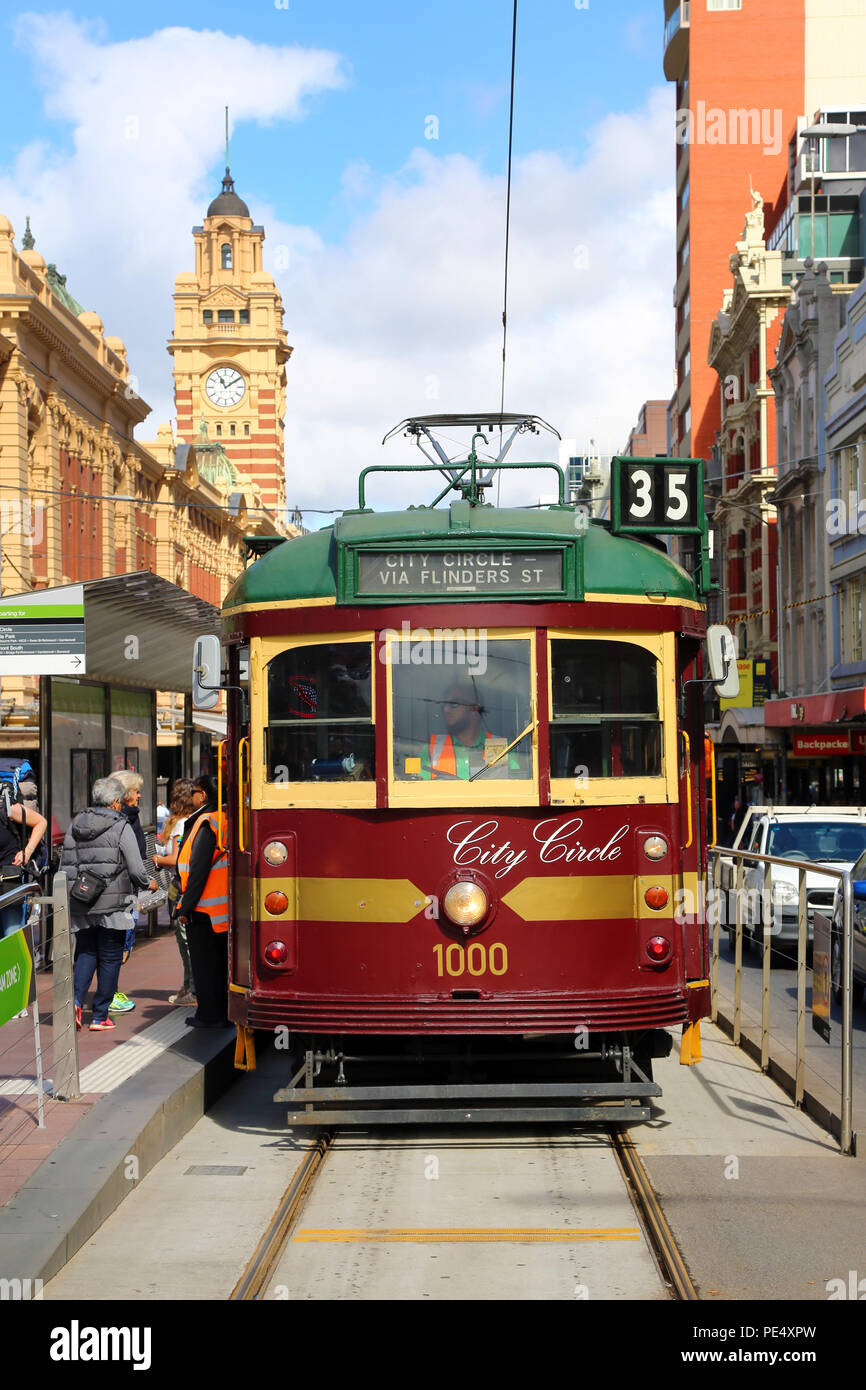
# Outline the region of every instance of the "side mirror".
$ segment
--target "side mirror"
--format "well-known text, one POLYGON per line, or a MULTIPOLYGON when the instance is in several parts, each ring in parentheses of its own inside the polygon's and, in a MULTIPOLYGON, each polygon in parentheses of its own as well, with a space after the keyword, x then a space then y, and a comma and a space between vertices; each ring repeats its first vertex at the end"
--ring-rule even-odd
POLYGON ((709 626, 707 633, 707 646, 711 679, 720 698, 729 699, 736 698, 739 692, 739 679, 735 642, 732 634, 728 628, 720 624, 709 626))
POLYGON ((197 638, 194 647, 192 677, 192 703, 194 708, 204 710, 213 708, 219 702, 222 666, 221 647, 219 639, 216 635, 207 635, 197 638))

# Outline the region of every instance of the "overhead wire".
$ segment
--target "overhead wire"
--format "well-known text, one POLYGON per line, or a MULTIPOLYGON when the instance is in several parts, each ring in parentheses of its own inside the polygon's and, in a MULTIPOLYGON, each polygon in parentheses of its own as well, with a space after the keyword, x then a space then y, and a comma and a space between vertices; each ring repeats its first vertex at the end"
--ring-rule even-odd
MULTIPOLYGON (((501 418, 504 412, 506 366, 508 279, 510 240, 510 221, 512 178, 513 132, 516 56, 517 12, 517 0, 514 0, 513 7, 508 146, 506 192, 506 204, 502 326, 503 330, 501 376, 500 409, 500 454, 502 446, 503 427, 501 418)), ((497 507, 500 502, 502 473, 500 469, 497 480, 497 507)))

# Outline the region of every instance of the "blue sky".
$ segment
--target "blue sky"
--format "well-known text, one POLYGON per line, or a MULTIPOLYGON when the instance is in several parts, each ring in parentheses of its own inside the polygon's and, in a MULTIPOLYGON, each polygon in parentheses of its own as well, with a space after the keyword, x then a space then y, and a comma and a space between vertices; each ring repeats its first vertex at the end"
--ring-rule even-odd
MULTIPOLYGON (((407 4, 389 0, 290 0, 287 10, 270 3, 155 3, 146 6, 78 4, 65 10, 37 4, 3 14, 1 40, 14 59, 3 66, 0 207, 21 234, 24 210, 33 216, 38 248, 67 271, 71 291, 126 340, 155 412, 139 433, 146 439, 172 410, 165 345, 171 322, 171 278, 191 265, 190 232, 222 176, 222 105, 234 109, 231 162, 238 189, 268 232, 268 252, 290 247, 289 266, 278 278, 285 299, 297 394, 288 411, 299 461, 336 446, 355 390, 328 393, 328 383, 359 377, 357 406, 380 392, 382 420, 401 400, 395 419, 418 408, 418 384, 448 375, 435 409, 474 408, 455 397, 479 369, 479 389, 489 401, 496 375, 483 368, 498 328, 511 31, 511 0, 407 4), (139 144, 123 146, 104 133, 130 114, 141 124, 139 144), (161 227, 146 240, 139 220, 159 185, 161 227), (449 356, 449 314, 464 356, 458 368, 449 356), (418 352, 417 385, 403 374, 408 351, 418 352), (292 54, 303 73, 290 100, 282 95, 295 79, 292 54), (425 120, 438 119, 438 140, 425 139, 425 120), (424 279, 416 317, 406 314, 424 279)), ((598 433, 620 447, 645 397, 669 394, 674 327, 669 312, 674 235, 672 93, 661 71, 663 11, 657 0, 593 0, 582 10, 571 0, 521 0, 515 117, 514 368, 545 400, 521 398, 521 408, 553 411, 564 431, 598 433), (610 363, 624 354, 625 392, 592 384, 601 331, 610 363), (621 331, 625 307, 636 295, 634 352, 621 331), (575 276, 578 246, 592 248, 592 274, 575 276), (563 367, 571 358, 579 380, 571 393, 563 367), (545 351, 556 359, 546 379, 538 364, 545 351), (631 243, 637 254, 624 265, 622 251, 631 243)), ((379 413, 355 409, 363 434, 378 430, 379 413)), ((335 458, 314 493, 342 471, 335 458)))

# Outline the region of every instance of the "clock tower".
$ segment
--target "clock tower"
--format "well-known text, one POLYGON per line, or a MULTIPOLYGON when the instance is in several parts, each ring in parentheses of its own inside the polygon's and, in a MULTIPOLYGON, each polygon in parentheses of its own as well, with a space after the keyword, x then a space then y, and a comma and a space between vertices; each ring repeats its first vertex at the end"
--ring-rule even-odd
POLYGON ((263 227, 253 224, 248 207, 237 194, 227 166, 221 192, 210 204, 202 226, 194 227, 195 271, 176 276, 174 332, 167 349, 172 356, 178 439, 184 443, 195 443, 204 420, 209 440, 219 440, 233 465, 259 487, 264 504, 285 522, 285 472, 284 449, 285 365, 291 354, 283 325, 282 299, 273 277, 262 269, 263 227))

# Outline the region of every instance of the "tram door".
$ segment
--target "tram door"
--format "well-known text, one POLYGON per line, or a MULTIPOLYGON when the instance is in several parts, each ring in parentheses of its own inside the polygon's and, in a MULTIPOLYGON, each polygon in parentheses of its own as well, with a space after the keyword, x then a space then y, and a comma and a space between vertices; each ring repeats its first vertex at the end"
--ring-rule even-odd
POLYGON ((231 775, 229 779, 227 812, 230 835, 231 893, 231 942, 230 981, 245 990, 251 985, 251 940, 252 900, 254 887, 250 803, 250 697, 249 648, 233 646, 230 650, 229 682, 231 715, 229 725, 231 775))

